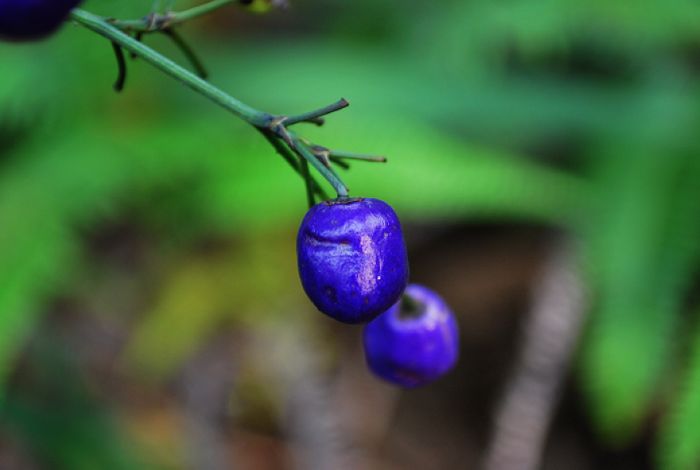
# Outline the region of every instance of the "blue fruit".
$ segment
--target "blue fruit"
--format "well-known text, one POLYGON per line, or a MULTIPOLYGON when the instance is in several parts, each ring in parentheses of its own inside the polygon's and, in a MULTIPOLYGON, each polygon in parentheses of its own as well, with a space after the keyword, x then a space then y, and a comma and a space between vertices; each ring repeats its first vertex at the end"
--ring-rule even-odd
POLYGON ((366 360, 369 367, 377 376, 400 386, 411 388, 429 383, 448 372, 455 364, 459 355, 459 341, 458 326, 454 315, 440 296, 433 291, 421 285, 411 284, 406 288, 403 299, 365 326, 363 338, 366 360))
POLYGON ((53 33, 66 19, 70 11, 79 4, 82 0, 0 0, 0 38, 15 41, 23 41, 39 39, 53 33))
POLYGON ((399 220, 391 207, 383 201, 369 198, 354 198, 333 200, 320 203, 310 209, 303 220, 297 238, 298 269, 303 287, 309 298, 320 311, 342 322, 349 323, 367 322, 383 312, 397 301, 406 287, 408 276, 408 265, 406 249, 399 220))

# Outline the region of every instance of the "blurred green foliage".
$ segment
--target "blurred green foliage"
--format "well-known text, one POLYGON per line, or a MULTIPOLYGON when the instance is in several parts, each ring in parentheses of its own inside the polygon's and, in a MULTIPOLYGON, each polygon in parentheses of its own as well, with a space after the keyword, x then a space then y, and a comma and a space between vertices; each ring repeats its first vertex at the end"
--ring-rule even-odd
MULTIPOLYGON (((212 70, 212 82, 255 107, 274 113, 293 113, 315 108, 344 95, 353 107, 330 118, 325 127, 304 129, 305 135, 326 146, 389 156, 387 166, 355 164, 344 177, 353 194, 383 198, 395 206, 402 219, 447 223, 479 220, 528 221, 560 227, 580 240, 591 292, 592 315, 580 356, 580 383, 589 401, 592 419, 610 444, 623 445, 636 437, 657 407, 666 409, 660 428, 659 460, 666 469, 695 468, 700 462, 700 336, 685 333, 698 327, 691 293, 700 255, 700 168, 698 62, 700 31, 700 6, 690 0, 625 2, 551 0, 403 2, 298 0, 292 10, 256 18, 234 7, 183 28, 212 70)), ((282 229, 294 227, 305 211, 303 183, 252 129, 139 61, 131 62, 126 91, 117 97, 109 89, 116 71, 107 41, 71 25, 45 43, 0 45, 0 377, 5 378, 48 300, 84 280, 94 268, 83 244, 84 233, 126 210, 170 251, 212 236, 239 236, 246 252, 175 261, 126 350, 127 362, 155 377, 165 377, 224 321, 262 322, 252 312, 285 310, 281 305, 294 303, 296 286, 279 286, 280 270, 293 271, 293 243, 270 241, 282 229)), ((142 1, 107 2, 92 0, 84 7, 107 16, 136 17, 144 14, 142 1)), ((12 421, 51 429, 51 422, 38 423, 21 404, 8 404, 12 421)), ((176 59, 179 53, 162 38, 148 37, 146 42, 176 59)), ((83 468, 66 453, 63 468, 83 468)), ((125 468, 130 464, 116 460, 99 468, 125 468)), ((95 462, 110 458, 109 448, 95 462)))

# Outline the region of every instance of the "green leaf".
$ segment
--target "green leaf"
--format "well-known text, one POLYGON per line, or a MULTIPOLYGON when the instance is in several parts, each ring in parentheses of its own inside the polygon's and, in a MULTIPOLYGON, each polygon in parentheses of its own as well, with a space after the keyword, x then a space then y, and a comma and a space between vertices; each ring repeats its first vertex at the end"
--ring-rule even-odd
MULTIPOLYGON (((688 356, 680 361, 683 374, 678 388, 669 394, 670 401, 669 410, 661 423, 657 448, 657 456, 662 468, 673 470, 683 470, 697 468, 700 464, 700 394, 700 329, 697 324, 694 330, 689 336, 688 356)), ((688 231, 687 256, 696 266, 700 255, 700 187, 697 183, 700 176, 700 163, 696 163, 694 171, 689 171, 689 178, 695 178, 686 196, 684 208, 680 213, 687 215, 686 222, 690 228, 688 231)))
POLYGON ((657 458, 661 468, 669 470, 688 470, 698 468, 700 464, 700 419, 700 328, 696 328, 690 338, 691 348, 689 356, 685 363, 685 375, 682 380, 677 391, 671 394, 671 404, 668 412, 664 417, 660 429, 657 447, 657 458))
POLYGON ((672 353, 672 340, 697 253, 700 237, 698 180, 700 168, 695 156, 685 157, 683 153, 655 153, 653 148, 628 147, 600 162, 598 201, 593 208, 594 219, 586 234, 589 258, 589 274, 596 300, 582 354, 581 383, 587 394, 594 420, 602 434, 613 444, 624 444, 635 435, 648 412, 672 353))

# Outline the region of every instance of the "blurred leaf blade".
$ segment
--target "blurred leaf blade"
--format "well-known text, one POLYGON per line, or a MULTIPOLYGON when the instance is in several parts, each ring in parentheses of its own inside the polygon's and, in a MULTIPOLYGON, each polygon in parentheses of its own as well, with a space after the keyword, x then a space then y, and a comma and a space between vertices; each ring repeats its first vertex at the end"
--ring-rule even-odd
POLYGON ((595 234, 590 234, 592 274, 600 298, 589 328, 582 358, 582 381, 592 407, 593 416, 600 430, 612 443, 625 443, 636 434, 658 391, 658 385, 672 358, 674 335, 678 326, 679 315, 696 255, 700 229, 697 219, 697 181, 699 167, 694 156, 673 158, 663 155, 655 156, 647 150, 634 151, 634 165, 624 156, 600 164, 616 178, 617 185, 607 184, 606 210, 602 210, 595 234), (624 181, 619 177, 623 168, 626 176, 624 181))

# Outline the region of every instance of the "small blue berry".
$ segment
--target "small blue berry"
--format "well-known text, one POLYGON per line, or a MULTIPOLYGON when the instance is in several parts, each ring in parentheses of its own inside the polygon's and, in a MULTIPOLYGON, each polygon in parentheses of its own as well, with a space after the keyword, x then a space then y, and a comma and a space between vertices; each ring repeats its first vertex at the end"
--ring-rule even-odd
POLYGON ((407 287, 402 299, 385 312, 365 326, 363 338, 366 360, 369 367, 377 376, 395 384, 409 388, 426 384, 438 378, 449 371, 456 363, 459 353, 459 341, 458 326, 454 315, 440 296, 433 291, 421 285, 412 284, 407 287))
POLYGON ((0 0, 0 38, 15 41, 22 41, 38 39, 47 36, 56 30, 66 19, 70 11, 79 4, 82 0, 0 0))
POLYGON ((406 249, 399 220, 391 207, 383 201, 370 198, 355 198, 326 201, 316 205, 308 211, 300 226, 297 239, 298 268, 303 287, 309 298, 320 311, 342 322, 349 323, 367 322, 383 312, 397 301, 406 287, 408 276, 408 265, 406 249))

